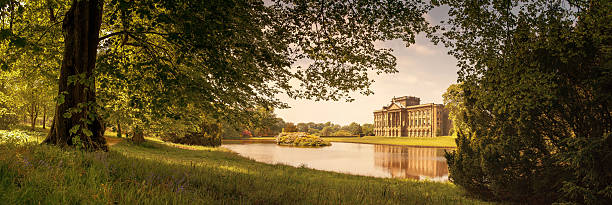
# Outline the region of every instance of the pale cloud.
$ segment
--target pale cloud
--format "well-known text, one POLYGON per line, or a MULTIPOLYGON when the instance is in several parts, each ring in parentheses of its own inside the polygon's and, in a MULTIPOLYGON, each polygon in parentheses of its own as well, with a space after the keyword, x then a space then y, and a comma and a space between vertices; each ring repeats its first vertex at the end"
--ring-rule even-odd
POLYGON ((413 44, 415 45, 411 45, 408 49, 410 51, 414 51, 416 54, 421 55, 432 55, 436 53, 436 51, 430 47, 419 44, 413 44))
POLYGON ((423 17, 427 22, 432 23, 433 21, 433 20, 430 14, 429 13, 425 13, 424 15, 423 13, 423 17))

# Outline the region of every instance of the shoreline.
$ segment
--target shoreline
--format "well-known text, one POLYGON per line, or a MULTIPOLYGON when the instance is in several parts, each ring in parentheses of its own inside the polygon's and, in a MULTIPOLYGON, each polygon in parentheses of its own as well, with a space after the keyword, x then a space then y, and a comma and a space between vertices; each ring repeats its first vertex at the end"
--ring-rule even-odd
MULTIPOLYGON (((340 140, 332 138, 323 138, 333 143, 334 142, 352 143, 361 144, 383 145, 398 146, 402 146, 420 148, 434 148, 451 149, 455 149, 458 147, 454 146, 445 146, 427 145, 423 145, 399 144, 379 142, 360 142, 357 140, 363 140, 363 138, 342 138, 345 139, 349 139, 348 141, 340 140)), ((222 140, 222 144, 224 142, 236 143, 240 142, 253 143, 275 143, 274 139, 268 138, 247 138, 245 139, 234 139, 222 140)), ((427 140, 427 137, 422 139, 427 140)), ((394 138, 397 139, 403 139, 401 138, 394 138)), ((405 139, 411 139, 409 138, 402 138, 405 139)), ((436 138, 431 138, 434 139, 436 138)))
POLYGON ((358 142, 340 141, 329 141, 332 142, 348 143, 363 144, 379 145, 398 146, 408 147, 421 148, 436 148, 451 149, 455 149, 458 147, 442 146, 438 146, 420 145, 404 145, 392 144, 378 143, 362 142, 358 142))

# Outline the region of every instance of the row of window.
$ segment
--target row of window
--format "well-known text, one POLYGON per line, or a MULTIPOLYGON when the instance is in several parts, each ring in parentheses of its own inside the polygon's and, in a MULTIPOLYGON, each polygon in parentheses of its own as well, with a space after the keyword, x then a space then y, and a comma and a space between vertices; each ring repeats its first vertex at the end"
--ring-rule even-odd
MULTIPOLYGON (((431 136, 432 133, 428 130, 429 131, 409 131, 406 133, 408 137, 409 136, 420 136, 418 137, 427 136, 431 136)), ((378 136, 383 136, 390 135, 392 136, 399 135, 399 132, 397 131, 375 131, 375 134, 378 136)))
MULTIPOLYGON (((409 111, 406 113, 410 116, 429 116, 431 111, 432 110, 423 110, 421 111, 409 111)), ((385 115, 383 114, 377 114, 376 116, 375 114, 375 119, 384 119, 385 115)), ((440 114, 440 111, 438 111, 438 114, 440 114)))

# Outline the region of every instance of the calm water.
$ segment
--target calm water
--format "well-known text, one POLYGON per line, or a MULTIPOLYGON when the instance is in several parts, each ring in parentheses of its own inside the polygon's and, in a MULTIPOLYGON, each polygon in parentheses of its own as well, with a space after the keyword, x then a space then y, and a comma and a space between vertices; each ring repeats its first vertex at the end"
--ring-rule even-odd
POLYGON ((448 169, 444 154, 445 149, 439 148, 422 148, 403 146, 379 145, 348 143, 333 142, 331 146, 320 148, 305 148, 282 146, 270 143, 258 143, 226 144, 222 146, 232 150, 245 157, 253 159, 257 161, 272 164, 284 164, 294 166, 304 166, 315 169, 360 175, 380 177, 409 178, 422 180, 427 179, 435 181, 448 181, 448 169))

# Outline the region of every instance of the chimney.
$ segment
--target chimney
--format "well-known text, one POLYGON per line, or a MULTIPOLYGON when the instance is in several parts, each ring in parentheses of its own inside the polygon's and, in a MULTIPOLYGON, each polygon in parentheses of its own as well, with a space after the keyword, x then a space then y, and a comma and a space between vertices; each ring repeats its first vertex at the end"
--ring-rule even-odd
POLYGON ((408 106, 419 105, 420 103, 420 98, 412 96, 405 96, 401 97, 394 98, 391 100, 395 103, 403 105, 404 107, 408 106))

